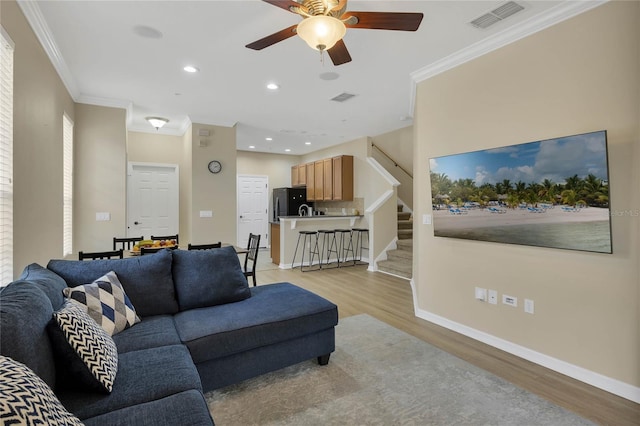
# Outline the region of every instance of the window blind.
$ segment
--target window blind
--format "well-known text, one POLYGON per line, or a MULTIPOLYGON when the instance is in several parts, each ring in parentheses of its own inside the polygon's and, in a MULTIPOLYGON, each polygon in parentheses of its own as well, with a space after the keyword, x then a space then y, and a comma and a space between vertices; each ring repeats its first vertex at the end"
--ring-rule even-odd
POLYGON ((4 286, 13 280, 13 54, 14 44, 2 28, 0 32, 0 286, 4 286))
POLYGON ((73 156, 73 123, 65 113, 63 116, 63 205, 63 257, 72 254, 73 248, 73 156))

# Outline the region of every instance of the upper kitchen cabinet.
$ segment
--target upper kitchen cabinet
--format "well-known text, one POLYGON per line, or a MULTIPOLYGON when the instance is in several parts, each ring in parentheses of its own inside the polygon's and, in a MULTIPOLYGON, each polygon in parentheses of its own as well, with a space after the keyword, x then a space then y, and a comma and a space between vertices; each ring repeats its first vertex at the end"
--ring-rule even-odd
POLYGON ((291 186, 296 187, 307 186, 307 180, 306 165, 302 164, 303 165, 296 165, 291 167, 291 186))
POLYGON ((333 163, 331 158, 322 160, 323 166, 323 201, 329 201, 333 200, 333 163))
POLYGON ((313 162, 303 165, 306 169, 307 192, 306 195, 307 200, 310 201, 315 200, 315 164, 313 162))
POLYGON ((354 167, 353 156, 338 156, 332 158, 333 188, 332 200, 341 201, 352 201, 354 196, 354 167))

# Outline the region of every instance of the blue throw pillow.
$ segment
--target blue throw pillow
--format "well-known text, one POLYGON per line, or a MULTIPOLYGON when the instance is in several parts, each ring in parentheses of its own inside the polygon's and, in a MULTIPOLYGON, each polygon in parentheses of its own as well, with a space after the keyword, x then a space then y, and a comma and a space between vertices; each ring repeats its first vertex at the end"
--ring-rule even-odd
POLYGON ((63 278, 69 287, 74 287, 90 283, 111 271, 115 272, 127 295, 136 309, 137 314, 141 317, 177 313, 179 309, 172 277, 172 252, 178 250, 163 250, 153 255, 122 259, 109 259, 88 261, 54 260, 49 261, 47 268, 51 270, 63 278))
POLYGON ((252 296, 246 278, 243 273, 236 250, 231 246, 216 249, 187 251, 183 250, 175 250, 173 254, 173 279, 175 283, 180 309, 184 310, 217 305, 240 301, 252 296))

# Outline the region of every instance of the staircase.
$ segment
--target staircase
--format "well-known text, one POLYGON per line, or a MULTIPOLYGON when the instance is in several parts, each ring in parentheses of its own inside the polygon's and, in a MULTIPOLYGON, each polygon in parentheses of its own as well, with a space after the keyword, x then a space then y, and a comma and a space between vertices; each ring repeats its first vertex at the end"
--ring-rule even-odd
POLYGON ((411 218, 411 213, 402 211, 402 206, 398 206, 398 227, 397 234, 398 238, 397 245, 397 249, 387 251, 387 260, 378 262, 377 266, 379 271, 405 278, 412 279, 413 240, 412 242, 413 230, 413 222, 411 218))

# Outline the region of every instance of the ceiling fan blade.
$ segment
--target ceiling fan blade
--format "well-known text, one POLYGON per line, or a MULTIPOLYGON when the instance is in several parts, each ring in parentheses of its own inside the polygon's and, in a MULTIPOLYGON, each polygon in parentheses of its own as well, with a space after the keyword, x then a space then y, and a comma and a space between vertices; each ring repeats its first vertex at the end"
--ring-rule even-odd
POLYGON ((301 7, 300 3, 290 0, 262 0, 265 2, 293 13, 295 13, 289 8, 292 7, 301 7))
POLYGON ((297 25, 293 25, 289 27, 275 33, 246 45, 246 47, 255 50, 261 50, 272 45, 289 38, 297 34, 296 31, 297 25))
POLYGON ((386 30, 415 31, 418 29, 423 18, 423 13, 385 12, 357 12, 347 11, 341 18, 343 21, 352 16, 357 18, 358 22, 354 24, 345 21, 346 26, 350 28, 377 29, 386 30))
POLYGON ((342 65, 342 64, 350 62, 352 59, 343 40, 341 39, 330 49, 327 51, 332 61, 335 66, 342 65))

